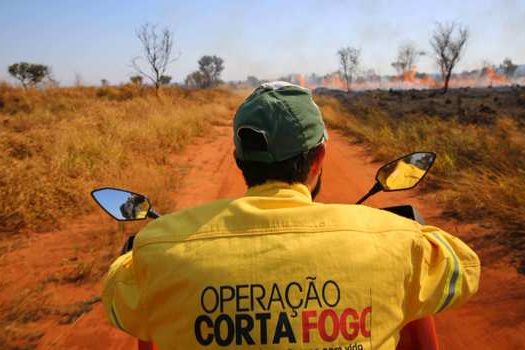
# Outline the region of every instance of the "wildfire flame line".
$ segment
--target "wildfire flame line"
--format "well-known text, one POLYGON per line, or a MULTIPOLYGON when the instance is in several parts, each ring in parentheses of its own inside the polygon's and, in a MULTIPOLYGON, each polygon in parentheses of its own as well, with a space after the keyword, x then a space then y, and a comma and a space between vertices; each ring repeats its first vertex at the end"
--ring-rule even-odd
MULTIPOLYGON (((442 86, 442 82, 430 75, 423 73, 419 74, 415 66, 411 69, 406 71, 397 76, 391 77, 384 77, 374 76, 365 78, 361 77, 354 78, 350 88, 353 90, 390 89, 421 89, 438 88, 442 86)), ((465 87, 475 87, 504 86, 517 83, 520 84, 525 84, 525 78, 510 80, 504 75, 500 74, 491 66, 486 66, 480 71, 456 74, 450 79, 449 86, 454 88, 465 87)), ((310 78, 306 77, 302 74, 295 74, 290 77, 291 82, 312 89, 319 87, 346 90, 346 83, 339 72, 335 72, 321 77, 310 78)))

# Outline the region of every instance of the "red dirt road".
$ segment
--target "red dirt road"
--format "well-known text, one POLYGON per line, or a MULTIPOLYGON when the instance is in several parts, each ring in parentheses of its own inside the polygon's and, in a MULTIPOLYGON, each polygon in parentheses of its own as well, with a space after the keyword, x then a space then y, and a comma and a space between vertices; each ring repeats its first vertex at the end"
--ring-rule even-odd
MULTIPOLYGON (((449 311, 437 316, 437 326, 443 349, 525 349, 525 277, 518 275, 509 265, 493 263, 483 267, 480 292, 466 305, 456 310, 449 311)), ((233 160, 230 126, 215 126, 215 137, 198 139, 186 148, 183 154, 176 156, 176 161, 189 166, 180 186, 176 191, 177 209, 192 206, 222 197, 236 197, 244 194, 245 186, 233 160)), ((318 201, 325 202, 354 203, 372 184, 378 164, 373 163, 361 147, 349 143, 345 137, 335 132, 331 132, 323 175, 323 186, 318 201)), ((62 326, 50 325, 39 344, 38 349, 132 349, 136 343, 134 339, 110 327, 105 319, 99 302, 91 312, 85 314, 72 324, 62 326)), ((467 240, 477 229, 472 226, 462 225, 440 218, 440 211, 434 204, 434 194, 417 195, 417 191, 378 194, 366 203, 372 206, 384 206, 406 203, 416 205, 429 224, 436 225, 467 240)), ((43 237, 50 242, 58 238, 43 237)), ((94 289, 101 287, 99 282, 94 289)), ((485 255, 481 252, 482 261, 485 255)))
MULTIPOLYGON (((474 298, 462 307, 445 312, 436 317, 437 327, 442 349, 525 349, 525 276, 520 275, 508 265, 493 263, 489 266, 483 266, 480 290, 474 298)), ((192 167, 178 194, 178 207, 183 208, 218 198, 241 196, 246 189, 242 177, 232 158, 233 148, 231 141, 229 128, 221 128, 220 137, 191 146, 187 151, 183 160, 191 163, 192 167)), ((376 171, 381 164, 373 163, 371 158, 360 146, 352 144, 340 133, 332 131, 327 146, 327 154, 323 171, 323 187, 317 200, 321 202, 353 203, 366 193, 373 184, 376 171)), ((376 207, 383 207, 399 204, 411 204, 417 207, 427 222, 465 239, 475 235, 477 228, 472 225, 461 225, 441 217, 441 210, 435 204, 435 195, 431 194, 420 195, 415 191, 381 193, 369 199, 365 204, 376 207)), ((482 262, 485 254, 480 252, 482 262)))

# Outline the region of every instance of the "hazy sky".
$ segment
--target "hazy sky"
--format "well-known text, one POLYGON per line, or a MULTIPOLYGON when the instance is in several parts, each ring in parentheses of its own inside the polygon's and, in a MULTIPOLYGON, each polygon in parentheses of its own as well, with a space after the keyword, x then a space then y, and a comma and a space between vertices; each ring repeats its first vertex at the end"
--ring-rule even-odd
MULTIPOLYGON (((172 64, 169 71, 175 81, 182 81, 187 74, 196 69, 199 57, 206 54, 217 54, 225 59, 223 78, 227 80, 240 80, 251 74, 261 78, 274 78, 288 73, 323 74, 335 71, 338 67, 336 52, 340 47, 349 45, 361 48, 364 67, 374 69, 381 74, 394 74, 390 64, 395 57, 397 48, 401 42, 412 41, 421 49, 429 51, 429 37, 436 21, 457 21, 467 26, 471 34, 466 53, 457 70, 478 68, 484 60, 498 64, 507 56, 517 63, 525 64, 525 0, 464 0, 412 1, 336 0, 264 1, 249 0, 215 1, 187 0, 181 1, 147 0, 0 0, 0 79, 8 79, 7 66, 20 60, 51 65, 54 76, 63 84, 70 84, 78 73, 87 84, 98 84, 103 77, 114 83, 127 81, 133 70, 129 67, 130 59, 142 52, 134 30, 146 21, 169 27, 174 33, 177 48, 181 53, 180 59, 172 64)), ((431 57, 422 57, 417 64, 420 71, 436 71, 431 57)))

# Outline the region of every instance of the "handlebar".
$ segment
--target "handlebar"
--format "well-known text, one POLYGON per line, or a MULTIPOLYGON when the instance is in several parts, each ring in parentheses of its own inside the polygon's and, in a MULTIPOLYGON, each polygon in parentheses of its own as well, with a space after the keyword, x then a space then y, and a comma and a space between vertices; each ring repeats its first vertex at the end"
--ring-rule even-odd
POLYGON ((423 225, 425 224, 425 222, 423 218, 419 212, 413 206, 409 205, 402 205, 398 206, 395 206, 382 208, 380 209, 385 210, 404 217, 414 220, 423 225))

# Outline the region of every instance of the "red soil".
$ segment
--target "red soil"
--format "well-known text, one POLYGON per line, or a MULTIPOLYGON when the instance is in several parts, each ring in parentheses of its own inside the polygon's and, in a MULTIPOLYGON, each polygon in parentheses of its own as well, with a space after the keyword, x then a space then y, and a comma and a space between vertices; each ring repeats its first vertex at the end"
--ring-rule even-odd
MULTIPOLYGON (((491 259, 494 249, 483 248, 480 252, 483 265, 480 292, 463 307, 436 316, 438 332, 443 349, 463 349, 467 347, 479 349, 525 349, 525 278, 521 276, 508 264, 491 259)), ((3 277, 0 286, 0 303, 5 303, 11 294, 21 290, 49 275, 49 270, 61 265, 57 263, 73 255, 80 259, 93 259, 94 254, 89 249, 89 243, 79 243, 91 237, 96 244, 108 244, 108 240, 88 232, 100 226, 101 216, 95 216, 91 221, 64 231, 31 236, 30 240, 0 257, 0 267, 3 277)), ((195 205, 219 198, 241 196, 245 190, 245 185, 232 157, 233 151, 230 128, 226 126, 215 126, 214 138, 200 138, 187 147, 183 154, 175 156, 177 161, 189 166, 181 185, 174 194, 178 209, 195 205)), ((331 131, 323 175, 323 186, 318 201, 328 202, 353 203, 371 187, 378 166, 361 147, 348 142, 346 137, 331 131)), ((84 314, 71 324, 59 325, 55 320, 47 318, 31 323, 28 327, 45 333, 38 343, 38 349, 131 349, 136 346, 133 338, 111 327, 106 320, 100 303, 96 303, 91 311, 84 314)), ((479 229, 473 225, 462 225, 444 218, 435 203, 435 194, 421 194, 414 190, 408 192, 382 193, 370 199, 366 204, 377 207, 399 204, 411 204, 416 206, 429 223, 440 227, 466 240, 475 236, 479 229)), ((44 292, 52 294, 52 298, 73 301, 84 300, 99 293, 101 285, 99 281, 90 283, 58 288, 45 287, 44 292)), ((103 219, 107 226, 109 219, 103 219)))

